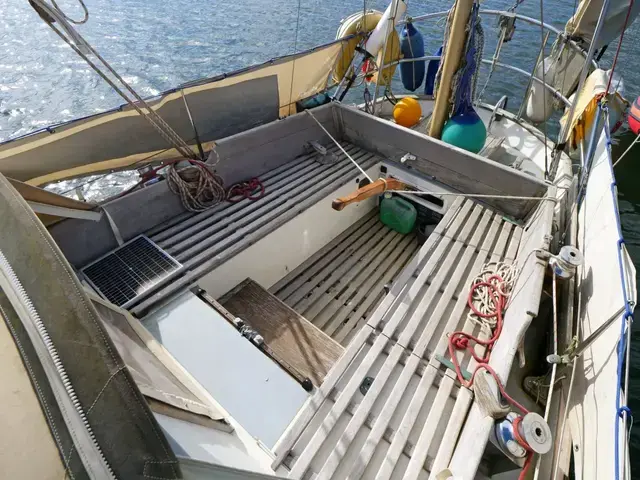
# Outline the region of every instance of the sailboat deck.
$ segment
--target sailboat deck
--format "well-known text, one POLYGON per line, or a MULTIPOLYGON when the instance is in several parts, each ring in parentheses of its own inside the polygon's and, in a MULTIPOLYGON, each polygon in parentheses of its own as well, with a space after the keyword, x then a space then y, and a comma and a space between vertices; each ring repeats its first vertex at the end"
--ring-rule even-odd
MULTIPOLYGON (((188 285, 234 256, 343 185, 356 179, 360 174, 357 168, 334 145, 327 148, 337 161, 328 164, 315 152, 297 158, 260 176, 265 191, 263 196, 256 200, 245 199, 236 203, 224 202, 208 210, 196 214, 188 212, 172 219, 146 233, 148 237, 184 266, 178 275, 166 280, 167 286, 156 291, 151 298, 139 297, 132 309, 133 313, 140 314, 148 310, 154 302, 162 299, 188 285)), ((380 157, 352 144, 343 142, 343 147, 365 171, 380 162, 380 157)))
POLYGON ((347 345, 385 296, 388 287, 418 249, 418 242, 415 234, 403 235, 388 228, 378 218, 378 210, 374 209, 272 287, 271 292, 342 345, 347 345))
MULTIPOLYGON (((342 356, 276 446, 276 465, 283 464, 289 468, 291 478, 428 478, 433 471, 433 476, 448 465, 473 397, 468 389, 460 387, 455 374, 447 365, 447 333, 461 329, 479 335, 477 327, 466 319, 468 286, 488 261, 514 262, 524 229, 506 220, 502 216, 470 200, 457 198, 434 232, 400 274, 386 297, 355 336, 342 356)), ((469 355, 464 355, 460 364, 467 370, 474 369, 469 355)))

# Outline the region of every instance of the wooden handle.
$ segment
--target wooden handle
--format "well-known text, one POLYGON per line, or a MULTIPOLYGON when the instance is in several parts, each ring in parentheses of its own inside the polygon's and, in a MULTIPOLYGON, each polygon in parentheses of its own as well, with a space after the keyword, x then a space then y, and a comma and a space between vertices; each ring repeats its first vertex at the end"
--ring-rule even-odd
POLYGON ((347 196, 339 198, 333 201, 332 206, 333 209, 339 211, 350 204, 360 202, 373 196, 381 194, 388 190, 402 190, 406 189, 406 184, 396 179, 392 178, 383 179, 381 178, 359 189, 347 196))

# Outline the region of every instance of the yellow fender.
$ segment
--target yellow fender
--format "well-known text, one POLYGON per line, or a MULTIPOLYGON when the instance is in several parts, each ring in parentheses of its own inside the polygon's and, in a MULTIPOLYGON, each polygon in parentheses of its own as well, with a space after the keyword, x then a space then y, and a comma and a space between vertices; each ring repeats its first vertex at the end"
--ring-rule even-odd
MULTIPOLYGON (((336 39, 340 39, 354 34, 367 33, 372 31, 381 19, 383 12, 373 10, 369 10, 363 16, 363 12, 358 12, 351 15, 342 22, 337 32, 336 39)), ((361 37, 355 37, 343 44, 342 51, 337 60, 333 75, 333 79, 336 83, 340 82, 346 73, 353 59, 356 47, 361 40, 361 37)), ((378 65, 387 64, 401 58, 400 40, 398 34, 394 28, 390 33, 387 39, 387 46, 383 63, 382 59, 382 51, 379 52, 376 61, 378 65)), ((382 73, 383 77, 381 83, 384 86, 389 85, 396 69, 396 65, 385 68, 382 73)), ((373 74, 372 82, 376 83, 378 73, 373 74)))

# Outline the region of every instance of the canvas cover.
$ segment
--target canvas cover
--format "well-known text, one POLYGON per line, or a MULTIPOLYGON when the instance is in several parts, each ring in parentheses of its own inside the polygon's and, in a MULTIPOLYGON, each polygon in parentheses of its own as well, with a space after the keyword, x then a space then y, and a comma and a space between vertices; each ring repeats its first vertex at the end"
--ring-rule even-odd
MULTIPOLYGON (((296 112, 296 102, 324 90, 342 46, 344 39, 305 52, 277 59, 230 74, 188 84, 160 95, 148 102, 170 126, 197 151, 194 132, 185 104, 186 100, 205 151, 211 148, 214 141, 269 122, 296 112)), ((134 169, 145 164, 178 157, 177 153, 157 131, 128 104, 115 110, 73 121, 12 140, 0 145, 0 173, 33 185, 40 185, 61 179, 115 169, 134 169)))
MULTIPOLYGON (((24 303, 18 302, 21 292, 13 286, 0 292, 0 308, 2 320, 7 326, 25 367, 63 464, 70 478, 89 478, 90 454, 95 449, 82 441, 85 428, 78 429, 73 420, 75 413, 64 408, 65 402, 80 406, 94 437, 93 443, 98 445, 116 478, 139 479, 153 478, 168 479, 181 478, 181 472, 174 454, 130 373, 100 321, 96 310, 86 295, 72 269, 51 237, 21 196, 0 174, 0 231, 12 233, 0 237, 0 251, 27 295, 31 306, 39 316, 38 335, 34 335, 34 318, 18 312, 24 312, 24 303), (64 368, 66 376, 52 374, 52 361, 64 368), (42 343, 47 345, 48 353, 43 354, 42 343), (59 388, 60 382, 65 384, 64 392, 59 388), (74 396, 70 395, 69 384, 74 391, 74 396)), ((12 408, 13 415, 20 416, 22 405, 4 405, 12 408)), ((13 377, 3 375, 4 382, 13 381, 13 377)), ((12 449, 21 447, 16 443, 12 449)))

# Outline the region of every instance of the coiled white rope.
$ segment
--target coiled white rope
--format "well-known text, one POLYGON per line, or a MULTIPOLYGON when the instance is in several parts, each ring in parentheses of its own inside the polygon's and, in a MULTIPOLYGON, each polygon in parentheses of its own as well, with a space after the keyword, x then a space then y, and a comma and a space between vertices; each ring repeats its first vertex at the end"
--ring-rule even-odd
MULTIPOLYGON (((516 266, 502 262, 489 262, 484 264, 480 273, 476 276, 472 282, 472 286, 484 282, 493 284, 498 292, 506 298, 508 298, 513 290, 518 274, 518 270, 516 266), (502 282, 496 281, 495 276, 501 277, 502 282)), ((473 290, 472 300, 476 310, 485 315, 496 313, 494 310, 496 302, 492 300, 490 287, 486 286, 479 286, 473 290)), ((473 323, 480 326, 482 330, 490 336, 495 328, 497 321, 497 315, 485 318, 479 316, 470 310, 466 318, 473 323)))

